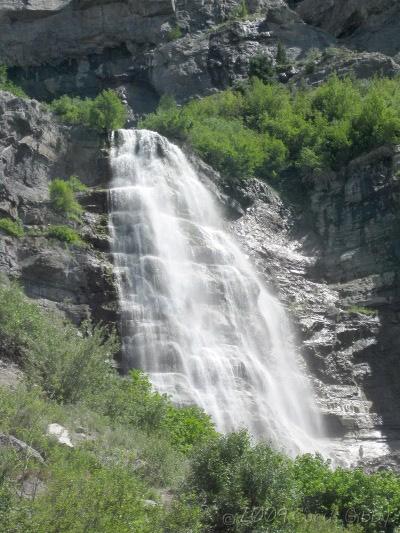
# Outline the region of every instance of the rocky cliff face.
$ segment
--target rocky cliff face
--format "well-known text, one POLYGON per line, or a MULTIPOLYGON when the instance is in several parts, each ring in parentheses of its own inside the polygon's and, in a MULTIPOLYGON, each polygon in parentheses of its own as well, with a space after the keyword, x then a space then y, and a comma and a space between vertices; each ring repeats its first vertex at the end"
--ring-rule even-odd
MULTIPOLYGON (((400 256, 400 156, 397 149, 386 146, 353 162, 341 172, 310 183, 306 205, 293 205, 263 184, 252 182, 242 191, 221 193, 219 177, 203 163, 194 160, 206 178, 217 184, 215 191, 229 212, 231 229, 250 254, 265 280, 287 306, 297 327, 299 344, 305 356, 331 434, 341 450, 345 439, 355 458, 361 440, 365 443, 366 458, 385 455, 398 447, 400 426, 399 360, 400 316, 399 260, 400 256)), ((11 68, 11 74, 34 96, 46 99, 64 93, 90 95, 110 85, 121 90, 136 113, 153 109, 162 93, 173 93, 179 101, 211 93, 239 82, 248 75, 249 60, 258 53, 273 58, 279 41, 284 43, 292 61, 304 59, 310 49, 324 50, 343 43, 357 50, 320 57, 306 74, 300 61, 288 75, 297 83, 318 83, 336 70, 342 76, 352 71, 362 79, 381 72, 392 77, 398 73, 397 3, 372 0, 363 3, 339 0, 290 2, 290 7, 282 0, 251 0, 248 4, 252 17, 237 21, 236 12, 240 0, 146 0, 63 0, 22 2, 9 0, 0 6, 0 56, 11 68), (180 27, 181 37, 171 41, 171 30, 180 27)), ((109 176, 106 140, 84 130, 60 126, 42 104, 0 92, 0 216, 21 217, 27 231, 22 240, 0 234, 0 271, 20 281, 29 295, 40 300, 44 306, 55 307, 78 322, 86 318, 118 322, 117 297, 108 250, 107 221, 107 187, 109 176), (47 225, 64 223, 50 207, 48 185, 56 177, 66 178, 75 173, 91 188, 80 199, 85 208, 82 232, 88 247, 68 248, 42 234, 47 225)))
POLYGON ((353 46, 360 50, 372 51, 379 51, 394 56, 400 52, 399 40, 398 38, 400 26, 400 5, 394 0, 365 0, 361 2, 357 0, 303 0, 297 7, 297 13, 308 23, 321 27, 348 45, 353 46))
POLYGON ((0 272, 20 282, 29 296, 39 299, 44 306, 58 309, 77 322, 87 318, 99 320, 115 321, 117 312, 117 297, 113 280, 113 269, 108 257, 106 193, 100 191, 108 179, 103 153, 100 149, 102 140, 79 130, 71 131, 57 124, 53 117, 36 101, 19 99, 7 93, 0 92, 0 217, 20 218, 25 226, 25 237, 19 239, 0 233, 0 272), (49 200, 49 182, 56 177, 65 178, 75 173, 92 188, 80 199, 86 208, 82 226, 87 243, 85 247, 66 247, 56 240, 45 237, 43 233, 50 224, 65 224, 65 220, 52 209, 49 200))

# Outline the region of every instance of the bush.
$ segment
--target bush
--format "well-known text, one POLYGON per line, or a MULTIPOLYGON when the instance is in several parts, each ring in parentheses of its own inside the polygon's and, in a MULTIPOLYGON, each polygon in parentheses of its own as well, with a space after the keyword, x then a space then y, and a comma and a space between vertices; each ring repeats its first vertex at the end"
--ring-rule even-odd
POLYGON ((83 242, 80 236, 73 228, 66 226, 50 226, 47 231, 47 235, 48 237, 56 239, 69 245, 76 246, 82 246, 83 242))
POLYGON ((238 6, 233 10, 231 17, 233 19, 244 19, 248 17, 249 13, 246 0, 240 0, 240 2, 238 6))
POLYGON ((178 107, 172 96, 168 95, 164 95, 161 99, 156 113, 148 115, 145 119, 140 121, 139 127, 157 131, 162 134, 173 139, 184 140, 187 138, 191 125, 191 121, 187 115, 182 109, 178 107))
MULTIPOLYGON (((400 143, 400 80, 377 79, 366 85, 348 78, 340 79, 334 74, 327 82, 316 88, 294 90, 283 85, 266 83, 271 74, 270 65, 265 58, 257 56, 250 61, 251 80, 237 90, 229 90, 198 100, 191 101, 180 108, 168 97, 162 100, 157 111, 142 120, 140 126, 158 131, 167 136, 190 143, 200 156, 222 173, 228 179, 236 180, 254 176, 268 180, 273 179, 284 170, 291 170, 293 176, 317 176, 327 170, 339 170, 353 158, 368 150, 386 143, 400 143)), ((284 48, 280 45, 280 62, 284 61, 284 48)))
POLYGON ((183 36, 182 31, 180 27, 176 24, 175 26, 170 29, 167 35, 167 40, 169 41, 173 41, 177 40, 183 36))
POLYGON ((400 481, 398 476, 391 472, 381 472, 369 475, 365 473, 360 469, 349 470, 341 468, 333 470, 328 462, 317 456, 304 455, 295 460, 295 475, 302 494, 302 508, 304 512, 340 518, 344 524, 357 522, 365 532, 391 531, 400 524, 400 481))
POLYGON ((103 133, 122 128, 125 124, 127 116, 125 107, 118 95, 114 90, 105 90, 94 99, 64 96, 52 102, 51 107, 54 112, 67 124, 81 124, 103 133))
POLYGON ((95 98, 90 108, 88 125, 96 131, 110 132, 124 127, 127 117, 126 110, 124 105, 115 91, 111 90, 105 90, 95 98))
POLYGON ((72 220, 79 221, 83 212, 82 208, 76 199, 76 192, 86 190, 86 187, 82 184, 79 181, 74 175, 68 181, 57 179, 52 181, 49 187, 50 193, 50 198, 53 208, 72 220))
POLYGON ((79 329, 57 316, 43 311, 35 304, 30 302, 16 285, 0 286, 0 332, 9 347, 15 352, 24 368, 28 379, 31 383, 39 385, 49 398, 65 403, 78 401, 91 391, 98 389, 110 372, 110 363, 118 347, 115 336, 109 335, 102 327, 85 324, 79 329))
POLYGON ((8 79, 8 68, 4 65, 0 65, 0 90, 8 92, 13 94, 18 97, 27 98, 27 96, 23 89, 14 84, 13 82, 8 79))
POLYGON ((288 59, 285 47, 281 41, 279 41, 277 47, 276 58, 276 62, 278 66, 287 66, 288 62, 288 59))
POLYGON ((21 221, 18 219, 14 221, 8 218, 0 218, 0 230, 9 235, 14 237, 19 238, 23 237, 25 232, 21 221))
POLYGON ((290 460, 264 443, 252 446, 247 432, 240 432, 227 435, 208 443, 196 451, 192 460, 186 489, 204 498, 204 502, 210 512, 209 525, 212 531, 224 531, 247 532, 271 527, 285 518, 287 512, 296 508, 298 497, 294 482, 293 471, 290 460))
POLYGON ((270 82, 274 79, 275 71, 271 59, 265 55, 259 54, 250 59, 249 66, 249 77, 256 77, 261 80, 265 82, 270 82))

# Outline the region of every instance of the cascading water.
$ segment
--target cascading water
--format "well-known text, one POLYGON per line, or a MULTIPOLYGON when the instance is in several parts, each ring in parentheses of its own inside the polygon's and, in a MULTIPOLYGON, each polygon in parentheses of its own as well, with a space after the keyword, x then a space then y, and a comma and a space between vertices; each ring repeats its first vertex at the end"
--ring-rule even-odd
POLYGON ((157 390, 170 395, 179 404, 196 404, 204 408, 213 418, 219 430, 224 431, 247 427, 253 435, 270 440, 291 454, 318 449, 319 417, 313 406, 312 392, 298 363, 291 342, 290 326, 281 305, 262 286, 246 257, 223 228, 222 220, 212 195, 202 183, 180 149, 156 133, 143 130, 120 130, 114 133, 112 155, 113 175, 110 226, 113 242, 114 261, 119 282, 122 316, 123 354, 125 368, 140 368, 147 372, 157 390))

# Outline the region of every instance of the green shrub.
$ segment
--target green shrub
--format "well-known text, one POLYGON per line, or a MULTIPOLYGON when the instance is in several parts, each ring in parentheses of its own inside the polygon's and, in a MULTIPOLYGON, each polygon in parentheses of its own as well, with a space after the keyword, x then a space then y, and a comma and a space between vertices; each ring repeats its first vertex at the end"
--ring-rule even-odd
POLYGON ((184 453, 191 451, 193 447, 201 445, 217 437, 214 425, 209 415, 196 406, 183 407, 178 409, 170 403, 167 409, 163 425, 173 446, 184 453))
POLYGON ((79 234, 73 228, 66 226, 50 226, 47 231, 47 236, 72 246, 82 246, 83 242, 79 234))
POLYGON ((350 314, 362 314, 368 316, 375 316, 377 315, 377 311, 373 309, 362 306, 353 305, 346 309, 346 311, 350 314))
POLYGON ((27 96, 23 89, 14 84, 13 82, 8 79, 8 68, 4 65, 0 65, 0 90, 12 93, 13 94, 18 97, 27 98, 27 96))
MULTIPOLYGON (((198 100, 194 100, 179 108, 171 98, 162 99, 158 110, 142 120, 139 126, 158 131, 166 136, 190 143, 197 152, 228 179, 238 180, 252 176, 267 180, 274 179, 284 170, 290 170, 292 176, 317 176, 327 170, 337 171, 358 155, 386 143, 400 143, 400 80, 376 79, 367 85, 348 78, 340 79, 335 74, 317 88, 293 89, 279 84, 265 83, 271 75, 270 65, 265 58, 257 56, 250 61, 250 72, 253 76, 248 83, 235 90, 229 90, 198 100)), ((280 51, 280 62, 285 60, 282 45, 280 51)))
POLYGON ((226 531, 245 532, 270 528, 286 518, 286 513, 296 508, 298 499, 290 460, 264 443, 252 446, 247 432, 239 432, 223 436, 206 444, 195 452, 192 462, 186 489, 203 497, 206 508, 210 511, 209 524, 211 531, 226 531), (279 514, 279 510, 285 510, 285 515, 279 514), (227 517, 231 520, 227 528, 227 517))
POLYGON ((23 237, 25 232, 21 221, 18 219, 15 221, 9 218, 0 218, 0 230, 9 235, 14 237, 19 238, 23 237))
POLYGON ((178 107, 172 96, 168 95, 164 95, 161 99, 156 113, 148 115, 144 120, 140 121, 139 127, 157 131, 162 134, 173 139, 184 140, 187 138, 191 126, 191 122, 186 113, 182 109, 178 107))
POLYGON ((358 523, 365 532, 391 531, 400 524, 400 481, 397 475, 391 472, 381 472, 368 475, 360 469, 351 469, 338 468, 333 470, 328 462, 317 456, 304 455, 295 460, 295 474, 302 496, 302 508, 304 512, 340 518, 345 525, 349 523, 358 523))
POLYGON ((80 190, 85 190, 84 187, 74 175, 69 181, 58 179, 53 180, 50 184, 49 188, 50 192, 50 198, 53 208, 61 213, 71 220, 80 221, 83 210, 76 198, 76 192, 80 190))
POLYGON ((175 25, 175 26, 170 29, 167 35, 167 40, 170 41, 174 41, 179 39, 183 36, 182 31, 178 24, 175 25))
POLYGON ((73 175, 69 177, 68 182, 72 189, 74 193, 84 192, 88 192, 88 187, 80 181, 80 180, 77 176, 73 175))
POLYGON ((102 133, 121 128, 125 125, 127 116, 125 107, 118 95, 114 90, 104 90, 94 99, 64 96, 52 102, 51 107, 54 112, 67 124, 82 124, 102 133))
POLYGON ((31 303, 15 285, 0 286, 0 332, 9 347, 14 349, 25 369, 27 377, 31 383, 39 385, 49 398, 62 402, 74 402, 83 397, 91 390, 97 390, 107 377, 110 369, 110 362, 117 349, 117 343, 114 335, 107 336, 107 332, 102 327, 85 324, 79 329, 54 314, 44 312, 35 303, 31 303))
POLYGON ((274 79, 275 71, 271 59, 267 56, 262 54, 258 54, 250 59, 249 66, 249 77, 256 77, 265 82, 270 82, 274 79))
POLYGON ((249 12, 246 0, 240 0, 240 2, 238 6, 234 9, 231 15, 232 20, 233 19, 244 19, 248 17, 249 16, 249 12))
POLYGON ((127 117, 125 106, 115 91, 111 90, 103 90, 94 100, 91 106, 89 116, 89 126, 95 130, 99 131, 108 132, 122 128, 125 124, 127 117))
POLYGON ((285 47, 281 41, 279 41, 277 47, 276 58, 276 62, 278 66, 287 66, 288 64, 288 59, 285 47))

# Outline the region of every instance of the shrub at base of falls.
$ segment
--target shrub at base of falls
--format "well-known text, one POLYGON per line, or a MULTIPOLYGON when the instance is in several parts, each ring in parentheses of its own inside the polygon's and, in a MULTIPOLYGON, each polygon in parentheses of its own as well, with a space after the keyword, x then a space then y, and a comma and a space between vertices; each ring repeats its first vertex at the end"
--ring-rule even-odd
POLYGON ((108 533, 124 533, 130 531, 154 533, 253 532, 292 533, 389 532, 400 523, 400 479, 394 474, 386 472, 368 475, 359 470, 334 469, 320 457, 304 456, 294 461, 264 443, 255 444, 245 431, 223 436, 217 434, 209 417, 196 407, 176 408, 168 398, 154 391, 147 377, 138 370, 124 378, 117 375, 109 362, 119 347, 115 337, 101 327, 85 324, 79 329, 27 299, 16 285, 4 283, 0 287, 0 341, 3 353, 18 360, 25 371, 25 380, 14 390, 0 386, 0 436, 12 436, 29 446, 17 448, 7 445, 7 438, 0 440, 0 530, 5 533, 44 533, 92 531, 108 533), (64 446, 45 429, 55 422, 68 429, 73 447, 64 446), (341 526, 354 519, 359 523, 345 527, 341 526))
POLYGON ((124 105, 116 92, 112 90, 104 90, 95 99, 64 96, 52 102, 50 108, 60 117, 62 121, 68 124, 81 124, 101 133, 105 133, 122 128, 125 124, 127 117, 127 113, 124 105))
POLYGON ((347 78, 343 79, 333 76, 316 88, 291 88, 278 84, 266 83, 255 77, 235 90, 228 90, 178 107, 170 97, 163 98, 157 111, 141 120, 140 127, 155 130, 168 137, 189 142, 197 153, 229 179, 245 178, 255 176, 269 181, 287 169, 301 176, 318 175, 325 170, 338 170, 351 159, 382 144, 400 142, 400 79, 375 79, 367 83, 347 78))

